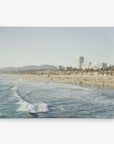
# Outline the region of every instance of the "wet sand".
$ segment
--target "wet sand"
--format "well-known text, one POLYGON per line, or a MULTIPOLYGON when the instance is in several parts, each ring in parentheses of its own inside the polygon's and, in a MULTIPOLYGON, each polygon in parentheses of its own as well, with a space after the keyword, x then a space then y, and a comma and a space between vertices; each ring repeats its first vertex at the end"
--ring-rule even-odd
POLYGON ((95 76, 93 75, 84 75, 80 74, 76 75, 62 75, 64 74, 58 75, 41 75, 33 74, 35 75, 31 74, 13 74, 13 76, 21 77, 23 78, 36 79, 43 80, 56 81, 65 82, 72 83, 83 84, 94 85, 109 86, 114 87, 114 76, 110 76, 106 75, 108 76, 100 75, 95 76))

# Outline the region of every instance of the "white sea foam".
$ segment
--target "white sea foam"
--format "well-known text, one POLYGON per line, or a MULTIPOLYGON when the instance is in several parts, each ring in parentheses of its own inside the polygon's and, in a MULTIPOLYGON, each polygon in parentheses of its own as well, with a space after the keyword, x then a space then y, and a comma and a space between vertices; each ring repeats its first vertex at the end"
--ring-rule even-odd
POLYGON ((45 103, 39 102, 38 107, 38 112, 45 112, 50 111, 48 109, 48 105, 45 103))
POLYGON ((0 117, 2 118, 3 117, 7 117, 7 113, 0 113, 0 117))
POLYGON ((28 111, 30 113, 35 114, 41 112, 45 112, 50 111, 48 109, 48 105, 44 103, 40 102, 36 104, 32 104, 22 100, 21 101, 17 103, 20 105, 18 109, 16 110, 19 111, 28 111))
POLYGON ((65 84, 61 83, 63 84, 59 84, 55 83, 57 84, 53 83, 51 84, 55 84, 55 86, 59 87, 63 88, 61 87, 73 89, 82 90, 88 91, 94 93, 100 93, 100 91, 93 90, 83 87, 69 84, 65 84))
POLYGON ((14 92, 14 96, 15 96, 19 98, 19 102, 16 103, 19 105, 19 106, 17 110, 18 111, 28 111, 30 113, 35 114, 39 112, 45 112, 50 111, 48 109, 48 105, 46 103, 38 102, 33 104, 28 102, 27 101, 22 99, 17 93, 17 87, 13 87, 12 89, 14 92))

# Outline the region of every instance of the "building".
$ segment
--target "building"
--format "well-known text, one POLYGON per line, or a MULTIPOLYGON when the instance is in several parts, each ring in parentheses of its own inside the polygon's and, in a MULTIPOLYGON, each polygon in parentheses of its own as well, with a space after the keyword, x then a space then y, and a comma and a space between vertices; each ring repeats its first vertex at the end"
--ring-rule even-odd
POLYGON ((65 67, 65 70, 72 70, 72 66, 67 66, 69 67, 65 67))
POLYGON ((81 69, 84 70, 88 69, 99 70, 100 69, 105 70, 110 66, 106 63, 93 63, 93 64, 90 62, 88 62, 84 63, 84 57, 80 56, 78 56, 77 59, 77 69, 81 69))
POLYGON ((82 65, 84 62, 84 57, 78 56, 77 59, 77 67, 78 69, 82 69, 82 65))
POLYGON ((87 69, 91 69, 90 68, 92 64, 91 62, 85 62, 87 63, 82 63, 82 68, 83 70, 87 69))
POLYGON ((64 66, 60 65, 58 65, 57 68, 59 70, 64 70, 65 69, 64 66))
POLYGON ((107 63, 101 63, 101 67, 104 71, 107 67, 107 63))
POLYGON ((91 69, 96 70, 101 69, 105 70, 107 67, 107 63, 95 63, 91 65, 90 68, 91 69))

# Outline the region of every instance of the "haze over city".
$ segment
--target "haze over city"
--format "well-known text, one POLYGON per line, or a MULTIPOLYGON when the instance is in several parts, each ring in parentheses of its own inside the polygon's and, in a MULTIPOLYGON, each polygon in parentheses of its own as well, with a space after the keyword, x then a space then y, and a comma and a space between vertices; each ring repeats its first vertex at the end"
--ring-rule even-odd
POLYGON ((114 51, 114 44, 113 40, 114 34, 114 28, 93 28, 95 27, 87 28, 76 28, 74 27, 70 28, 46 27, 0 27, 0 67, 4 67, 13 66, 15 67, 29 65, 41 65, 45 64, 56 65, 56 66, 60 64, 66 66, 71 66, 76 67, 76 57, 79 56, 83 56, 85 57, 85 61, 91 61, 92 63, 99 62, 105 62, 109 64, 114 64, 114 59, 113 55, 114 51))

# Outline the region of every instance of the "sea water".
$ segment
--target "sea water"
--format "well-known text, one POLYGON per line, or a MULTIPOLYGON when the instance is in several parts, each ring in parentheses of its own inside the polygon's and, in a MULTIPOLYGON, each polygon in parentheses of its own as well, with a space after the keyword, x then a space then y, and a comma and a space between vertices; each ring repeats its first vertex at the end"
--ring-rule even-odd
POLYGON ((28 79, 11 76, 5 75, 1 75, 0 78, 0 118, 114 118, 114 88, 112 87, 100 87, 89 85, 82 85, 72 84, 60 82, 55 82, 43 80, 28 79))

